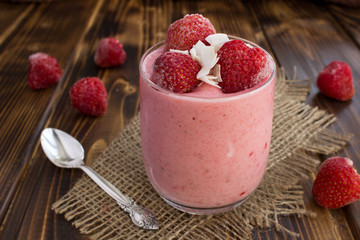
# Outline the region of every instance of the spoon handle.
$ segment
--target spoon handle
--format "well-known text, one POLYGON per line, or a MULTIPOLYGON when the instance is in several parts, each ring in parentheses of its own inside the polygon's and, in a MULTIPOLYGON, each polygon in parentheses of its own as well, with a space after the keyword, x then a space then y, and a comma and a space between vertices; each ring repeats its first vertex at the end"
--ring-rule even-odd
POLYGON ((85 165, 81 165, 80 168, 100 187, 108 194, 120 204, 122 204, 126 206, 130 206, 134 201, 119 190, 111 183, 106 179, 99 174, 90 167, 85 165))

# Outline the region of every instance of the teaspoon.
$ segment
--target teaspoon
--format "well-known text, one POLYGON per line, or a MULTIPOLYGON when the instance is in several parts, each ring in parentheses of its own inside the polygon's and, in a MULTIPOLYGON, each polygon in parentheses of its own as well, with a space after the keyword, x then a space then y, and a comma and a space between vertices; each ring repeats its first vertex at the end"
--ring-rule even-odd
POLYGON ((128 212, 135 225, 147 229, 159 229, 159 224, 154 213, 150 210, 137 205, 134 200, 124 194, 111 183, 88 166, 84 165, 84 150, 81 144, 74 138, 70 135, 58 129, 52 128, 45 128, 41 134, 41 145, 44 152, 51 162, 53 162, 56 166, 64 168, 80 168, 96 183, 108 194, 117 201, 118 205, 125 211, 128 212))

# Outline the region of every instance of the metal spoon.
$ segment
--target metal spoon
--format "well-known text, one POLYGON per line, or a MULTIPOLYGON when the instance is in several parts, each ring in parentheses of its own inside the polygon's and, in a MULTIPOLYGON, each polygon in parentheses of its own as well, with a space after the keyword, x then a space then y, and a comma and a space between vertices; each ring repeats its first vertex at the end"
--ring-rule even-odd
POLYGON ((147 229, 159 229, 159 224, 154 213, 150 210, 137 205, 134 200, 124 194, 120 191, 106 179, 97 173, 91 168, 84 165, 84 150, 81 144, 74 138, 68 134, 58 129, 50 128, 45 128, 41 134, 41 144, 44 152, 51 162, 53 162, 56 166, 64 168, 80 168, 109 195, 116 200, 118 204, 124 211, 128 212, 133 222, 138 226, 147 229))

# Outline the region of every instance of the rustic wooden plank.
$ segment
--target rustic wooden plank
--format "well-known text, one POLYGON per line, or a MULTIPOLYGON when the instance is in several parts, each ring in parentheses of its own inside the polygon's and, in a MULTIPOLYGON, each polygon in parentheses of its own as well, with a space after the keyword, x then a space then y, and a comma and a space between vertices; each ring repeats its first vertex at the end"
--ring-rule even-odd
MULTIPOLYGON (((61 67, 66 71, 67 63, 80 36, 89 14, 95 3, 84 2, 68 3, 57 3, 55 8, 50 4, 43 4, 37 5, 32 14, 25 17, 20 27, 9 35, 10 40, 4 41, 1 46, 0 61, 6 64, 0 65, 0 87, 1 91, 0 130, 2 137, 0 141, 0 157, 1 161, 0 176, 0 184, 1 192, 0 199, 2 228, 6 225, 8 218, 4 216, 19 185, 24 184, 24 173, 31 165, 31 153, 51 109, 51 105, 57 99, 52 97, 56 89, 60 91, 59 87, 54 86, 44 90, 34 91, 28 87, 26 80, 28 65, 27 57, 37 51, 44 51, 57 58, 61 67), (67 17, 60 12, 73 13, 73 17, 67 17), (68 43, 65 48, 59 48, 64 42, 68 43)), ((32 182, 36 183, 36 179, 30 177, 25 184, 32 182)), ((26 205, 26 201, 19 205, 20 212, 26 205)), ((22 218, 20 214, 14 217, 22 218)), ((31 189, 31 183, 28 188, 31 189)))
MULTIPOLYGON (((45 126, 58 127, 72 134, 83 144, 87 152, 86 163, 90 164, 119 133, 138 109, 138 61, 142 53, 153 44, 165 38, 166 29, 170 23, 188 13, 201 13, 211 20, 219 32, 224 32, 246 38, 259 44, 274 54, 281 65, 286 67, 288 75, 292 77, 292 65, 298 65, 299 78, 314 77, 328 59, 338 55, 338 50, 330 50, 344 42, 346 46, 341 46, 345 53, 340 54, 343 59, 358 60, 356 44, 348 38, 337 22, 322 6, 314 6, 312 2, 286 1, 262 1, 243 3, 239 1, 142 1, 138 0, 128 1, 93 1, 61 2, 37 5, 31 12, 35 14, 30 18, 25 15, 20 24, 8 36, 16 37, 17 41, 7 37, 0 49, 11 49, 13 54, 0 52, 0 61, 6 58, 9 64, 0 67, 0 77, 7 76, 6 81, 0 80, 0 101, 5 110, 0 110, 0 126, 9 126, 14 128, 1 130, 6 130, 5 145, 0 152, 0 163, 5 165, 0 168, 0 184, 7 184, 5 190, 12 186, 17 186, 0 198, 0 200, 8 198, 11 204, 5 219, 0 228, 0 239, 87 239, 61 215, 56 215, 50 208, 51 204, 68 191, 82 174, 79 170, 58 169, 46 159, 40 148, 38 139, 40 130, 45 126), (105 115, 99 118, 86 117, 70 107, 68 91, 72 84, 82 76, 100 76, 104 82, 109 94, 109 107, 105 115), (40 48, 54 54, 65 68, 64 77, 58 86, 37 93, 31 92, 23 81, 26 77, 27 63, 26 59, 29 53, 40 48), (99 38, 115 34, 123 43, 128 56, 125 66, 107 69, 99 69, 94 64, 92 56, 99 38), (29 125, 18 127, 10 122, 20 122, 20 118, 28 118, 29 125), (32 101, 35 107, 27 108, 22 102, 32 101), (14 148, 14 144, 22 144, 23 148, 14 148), (17 134, 18 129, 24 131, 24 135, 17 134), (11 160, 3 162, 4 156, 11 160), (21 94, 19 101, 14 97, 21 94), (9 174, 2 179, 2 174, 9 174), (330 36, 330 40, 323 39, 330 36), (352 51, 356 52, 348 55, 352 51)), ((311 181, 306 181, 304 185, 306 190, 305 199, 308 207, 319 214, 321 219, 291 216, 280 218, 281 224, 291 230, 302 233, 300 239, 357 239, 358 223, 351 223, 345 219, 352 214, 352 219, 358 217, 358 204, 344 209, 331 211, 319 208, 311 197, 311 181)), ((335 125, 335 129, 345 132, 353 128, 359 122, 352 123, 350 117, 359 116, 358 97, 349 104, 339 104, 321 96, 313 85, 310 97, 310 102, 339 115, 342 125, 335 125)), ((259 229, 254 232, 252 239, 285 239, 290 237, 285 232, 272 229, 259 229)), ((356 153, 354 147, 349 146, 344 154, 351 156, 356 153)))
POLYGON ((339 25, 343 28, 344 28, 345 32, 350 35, 350 36, 357 44, 359 48, 360 46, 360 27, 359 29, 360 23, 360 8, 348 7, 333 4, 328 7, 328 8, 330 12, 338 22, 339 25))
MULTIPOLYGON (((54 199, 68 191, 73 183, 68 174, 56 174, 59 170, 48 164, 37 144, 31 163, 31 167, 24 174, 24 180, 34 175, 38 176, 38 184, 30 189, 28 184, 18 191, 19 196, 34 194, 29 200, 29 206, 19 208, 20 201, 16 199, 13 215, 9 221, 9 225, 16 222, 25 214, 22 225, 19 230, 19 237, 35 239, 44 235, 54 237, 61 235, 60 240, 66 236, 74 238, 73 231, 68 235, 56 232, 51 234, 53 222, 62 217, 49 214, 49 208, 54 199), (44 170, 51 168, 50 173, 42 174, 36 173, 40 169, 44 170), (60 180, 53 180, 59 176, 60 180), (38 196, 50 196, 45 198, 38 196)), ((126 14, 120 19, 127 19, 122 24, 116 25, 119 21, 118 17, 123 15, 113 13, 111 9, 120 9, 122 7, 110 4, 107 9, 103 8, 96 18, 96 22, 86 34, 84 42, 77 45, 79 54, 95 48, 96 31, 101 31, 104 36, 122 31, 124 35, 119 34, 120 39, 124 44, 125 49, 132 48, 135 52, 139 49, 138 54, 129 54, 135 58, 126 61, 136 66, 137 61, 140 56, 139 52, 142 52, 159 40, 164 38, 167 27, 174 19, 169 19, 170 14, 164 14, 163 18, 159 18, 157 13, 162 11, 163 6, 167 7, 167 0, 162 3, 157 3, 146 5, 144 16, 126 14), (144 32, 136 33, 134 29, 143 29, 144 32), (133 47, 134 39, 139 39, 133 47), (128 25, 127 31, 124 30, 124 26, 128 25), (151 37, 144 36, 147 32, 151 37), (142 24, 140 28, 135 24, 142 24), (115 26, 109 29, 108 25, 115 26), (144 19, 140 23, 138 19, 144 19), (147 24, 156 22, 156 24, 147 24)), ((108 110, 109 119, 105 120, 106 116, 96 120, 85 117, 69 108, 67 95, 62 96, 58 93, 59 102, 46 125, 55 126, 68 131, 80 140, 84 145, 86 150, 96 145, 106 146, 108 142, 102 143, 101 139, 113 139, 116 128, 121 130, 124 124, 116 120, 122 113, 126 113, 126 108, 120 109, 108 110), (65 123, 80 123, 75 128, 65 123), (107 131, 114 124, 116 125, 107 131), (113 135, 109 138, 108 134, 113 135)), ((116 71, 106 70, 97 72, 92 62, 88 60, 88 56, 84 55, 73 60, 68 71, 64 85, 65 93, 73 81, 85 72, 106 76, 104 80, 108 86, 115 81, 116 71), (84 62, 78 63, 82 58, 84 62)), ((190 1, 181 4, 177 2, 171 6, 170 12, 177 12, 178 18, 182 17, 187 12, 199 12, 207 5, 204 1, 197 6, 190 1)), ((124 70, 130 77, 124 81, 119 81, 124 85, 123 89, 129 89, 128 81, 130 86, 137 85, 138 77, 137 72, 125 70, 131 68, 124 66, 124 70)), ((133 116, 138 102, 130 99, 129 103, 120 105, 127 106, 133 116)), ((233 11, 229 29, 236 33, 231 27, 236 27, 237 12, 233 11)), ((217 3, 211 7, 211 12, 215 13, 223 4, 217 3)), ((116 98, 120 99, 126 97, 126 92, 120 92, 116 98)), ((238 5, 245 14, 247 12, 243 5, 238 5)), ((77 172, 72 171, 75 179, 79 176, 77 172)), ((201 12, 207 16, 210 11, 201 12)), ((81 238, 80 234, 75 234, 76 238, 81 238)), ((231 10, 231 5, 224 12, 231 10)), ((109 106, 116 106, 116 104, 109 104, 109 106)), ((248 32, 244 29, 244 34, 248 32)), ((112 97, 110 93, 110 102, 112 97)))
MULTIPOLYGON (((331 4, 328 8, 330 12, 337 21, 338 23, 355 43, 360 49, 360 8, 356 8, 340 6, 331 4)), ((358 202, 342 209, 345 216, 350 216, 350 221, 348 221, 350 228, 353 233, 355 239, 360 239, 360 205, 358 202), (357 219, 354 222, 353 219, 357 219)), ((354 79, 358 84, 359 76, 360 75, 356 74, 354 79)), ((354 145, 355 151, 358 150, 358 143, 356 147, 355 143, 354 145)), ((359 153, 355 157, 359 160, 359 153)), ((357 160, 357 169, 359 169, 359 165, 357 160)), ((356 139, 358 135, 358 131, 355 135, 356 139)), ((359 69, 356 65, 355 69, 359 69)), ((352 67, 352 72, 354 69, 352 67)))
MULTIPOLYGON (((91 163, 119 133, 127 122, 136 114, 138 107, 138 97, 137 93, 138 77, 137 65, 140 56, 138 50, 143 38, 139 36, 139 30, 143 23, 140 9, 137 1, 124 2, 124 1, 101 2, 93 1, 96 5, 89 11, 83 8, 83 13, 89 14, 85 18, 87 27, 83 30, 83 38, 78 38, 76 44, 68 46, 73 50, 72 56, 67 63, 68 67, 65 73, 63 83, 55 94, 57 105, 52 106, 50 117, 44 126, 50 126, 62 129, 77 137, 87 151, 86 163, 91 163), (104 83, 108 92, 109 106, 105 115, 99 118, 86 116, 71 107, 68 92, 73 83, 84 76, 99 76, 104 83), (109 69, 101 69, 96 66, 93 60, 93 53, 100 38, 110 35, 117 36, 123 44, 128 56, 123 66, 109 69), (133 39, 140 39, 134 42, 133 39)), ((54 215, 51 209, 51 204, 57 199, 68 191, 81 174, 80 170, 59 170, 47 160, 39 146, 37 138, 32 157, 27 160, 31 163, 24 169, 22 178, 26 185, 21 185, 17 192, 19 197, 13 200, 13 210, 7 224, 12 225, 20 220, 24 223, 19 228, 19 239, 39 239, 45 235, 47 239, 65 239, 64 235, 73 239, 75 235, 81 238, 80 233, 71 231, 68 233, 53 231, 53 224, 59 218, 63 219, 62 215, 54 215), (26 204, 23 208, 24 196, 30 196, 25 200, 26 204)), ((46 14, 46 17, 55 22, 58 16, 69 17, 75 14, 56 4, 49 5, 51 12, 56 11, 58 15, 46 14)), ((15 231, 9 229, 2 234, 6 238, 15 231)), ((59 37, 56 43, 59 47, 63 41, 57 33, 52 33, 59 37)))
MULTIPOLYGON (((360 163, 356 144, 360 139, 358 126, 360 121, 359 114, 359 99, 358 95, 348 102, 339 102, 325 97, 318 93, 316 86, 316 80, 317 75, 325 65, 334 60, 340 60, 350 63, 354 75, 356 92, 360 91, 359 82, 355 80, 360 78, 359 68, 353 65, 360 61, 360 52, 357 44, 345 32, 323 5, 315 5, 311 2, 303 1, 262 1, 262 3, 253 4, 254 10, 258 16, 273 51, 280 64, 285 67, 288 76, 293 76, 293 66, 297 66, 297 71, 299 79, 312 79, 312 89, 308 99, 310 103, 333 113, 339 120, 332 128, 340 132, 349 133, 355 133, 354 137, 344 151, 338 154, 344 155, 354 160, 354 165, 359 169, 360 163)), ((326 210, 318 206, 312 201, 310 180, 305 186, 307 193, 305 197, 308 201, 308 208, 318 213, 318 219, 309 219, 310 223, 316 234, 316 238, 323 239, 357 239, 360 226, 359 219, 359 201, 343 209, 336 210, 326 210), (348 234, 352 231, 354 236, 348 234), (344 209, 351 209, 346 211, 344 209)), ((341 6, 335 9, 343 9, 341 6)))
POLYGON ((6 40, 9 35, 16 30, 28 15, 32 13, 32 11, 35 7, 35 4, 12 4, 1 2, 0 3, 0 46, 4 40, 6 40))

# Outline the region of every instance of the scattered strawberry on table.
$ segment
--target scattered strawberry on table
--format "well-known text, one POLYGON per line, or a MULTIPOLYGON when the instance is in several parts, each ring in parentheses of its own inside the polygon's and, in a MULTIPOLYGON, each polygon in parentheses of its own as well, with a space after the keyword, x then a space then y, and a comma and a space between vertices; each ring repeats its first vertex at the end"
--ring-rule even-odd
POLYGON ((107 97, 107 93, 105 87, 103 83, 99 78, 95 77, 86 77, 81 79, 74 84, 70 90, 70 95, 72 106, 77 109, 81 112, 88 115, 95 116, 100 116, 104 114, 106 110, 108 101, 107 97))
POLYGON ((190 56, 181 53, 171 52, 166 52, 157 58, 154 64, 153 81, 158 85, 166 89, 171 90, 174 92, 188 92, 198 85, 201 81, 196 78, 197 74, 201 70, 201 65, 197 62, 193 60, 190 56))
POLYGON ((99 43, 95 52, 94 59, 95 63, 100 67, 110 67, 117 66, 123 64, 126 59, 126 53, 124 49, 123 50, 123 46, 116 38, 112 37, 107 37, 102 39, 101 39, 99 43))
POLYGON ((320 73, 317 78, 317 85, 321 93, 327 96, 338 100, 345 101, 351 99, 355 93, 353 83, 353 79, 351 70, 348 64, 344 62, 338 61, 333 61, 324 68, 320 73))
POLYGON ((349 159, 340 157, 334 157, 328 159, 322 163, 316 178, 314 182, 312 192, 313 196, 317 203, 323 207, 328 208, 339 208, 354 202, 360 198, 360 176, 353 167, 353 161, 349 159))
MULTIPOLYGON (((74 84, 70 91, 71 105, 82 113, 93 116, 100 116, 105 113, 107 106, 107 93, 103 83, 98 77, 87 77, 80 80, 74 84)), ((45 53, 39 52, 29 56, 29 68, 27 80, 30 88, 37 90, 38 89, 46 88, 56 83, 61 79, 62 71, 56 59, 45 53)), ((121 43, 113 37, 102 38, 98 45, 94 57, 95 63, 100 67, 111 67, 121 65, 126 59, 126 54, 121 43)))
POLYGON ((199 14, 189 14, 174 22, 169 26, 166 37, 167 49, 190 50, 192 46, 196 44, 199 40, 204 41, 207 36, 216 33, 214 26, 211 24, 210 20, 206 18, 199 14))
POLYGON ((28 85, 35 90, 46 88, 58 82, 62 75, 62 71, 58 63, 57 59, 45 53, 41 52, 37 52, 29 56, 28 61, 29 59, 29 68, 27 78, 28 85))

